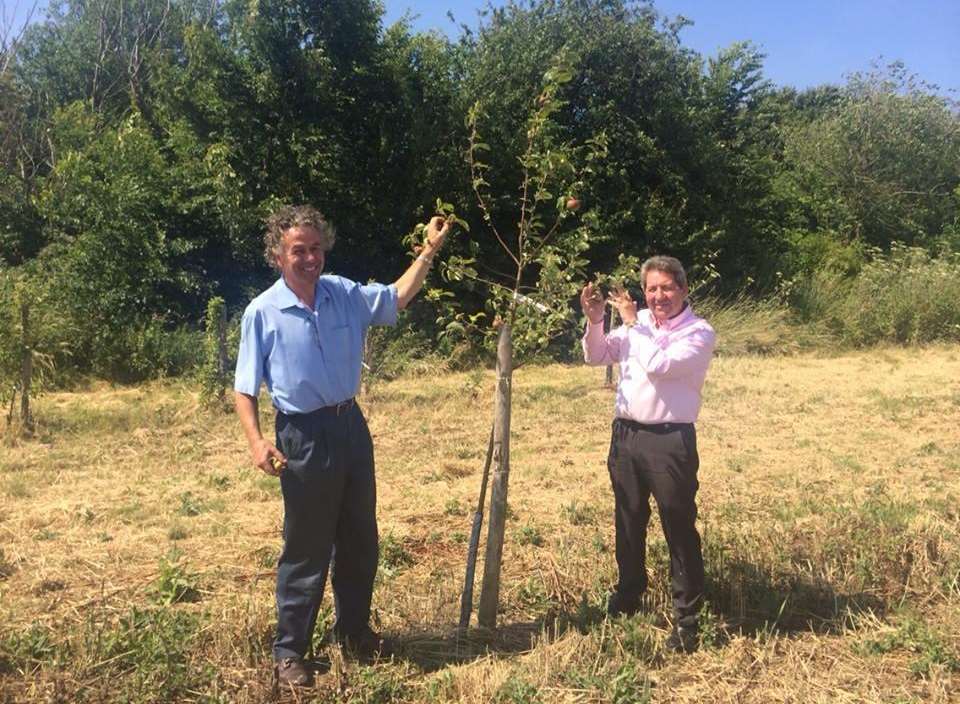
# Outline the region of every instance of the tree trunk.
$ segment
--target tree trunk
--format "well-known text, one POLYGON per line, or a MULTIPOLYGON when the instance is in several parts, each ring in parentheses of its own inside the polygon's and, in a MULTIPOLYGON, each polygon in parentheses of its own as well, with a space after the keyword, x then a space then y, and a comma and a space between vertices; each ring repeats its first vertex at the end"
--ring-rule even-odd
POLYGON ((33 421, 30 409, 30 391, 32 379, 32 370, 33 364, 29 322, 29 305, 24 302, 20 306, 22 341, 21 372, 21 382, 20 416, 22 428, 29 433, 33 431, 33 421))
POLYGON ((481 594, 478 611, 478 622, 480 626, 492 629, 496 627, 499 593, 502 553, 507 505, 509 470, 509 446, 512 378, 512 347, 511 326, 505 322, 501 328, 498 342, 497 363, 497 385, 493 461, 493 472, 488 532, 481 594))

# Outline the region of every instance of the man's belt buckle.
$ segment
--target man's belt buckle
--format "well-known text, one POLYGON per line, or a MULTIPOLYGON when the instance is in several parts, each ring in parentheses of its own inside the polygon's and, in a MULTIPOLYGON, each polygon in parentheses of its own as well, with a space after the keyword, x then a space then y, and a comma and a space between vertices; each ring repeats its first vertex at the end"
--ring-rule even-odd
POLYGON ((330 407, 338 417, 342 412, 345 412, 351 408, 354 402, 354 398, 350 398, 350 399, 340 402, 330 407))

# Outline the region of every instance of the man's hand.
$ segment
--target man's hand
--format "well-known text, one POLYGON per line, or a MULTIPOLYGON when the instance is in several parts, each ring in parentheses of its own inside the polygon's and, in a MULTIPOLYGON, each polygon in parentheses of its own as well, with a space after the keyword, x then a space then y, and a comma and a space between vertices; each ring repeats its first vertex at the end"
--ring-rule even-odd
POLYGON ((257 397, 238 391, 235 394, 235 404, 237 413, 250 447, 253 463, 264 472, 272 476, 279 476, 288 461, 276 448, 263 437, 260 430, 257 397))
POLYGON ((430 268, 434 256, 444 244, 445 240, 451 229, 451 221, 440 215, 435 215, 430 220, 425 230, 426 238, 422 247, 414 247, 417 257, 395 283, 397 291, 397 310, 404 310, 421 288, 430 268))
POLYGON ((272 476, 279 476, 287 465, 287 461, 283 454, 279 452, 275 446, 264 439, 263 439, 251 448, 254 464, 265 473, 272 476))
POLYGON ((581 293, 580 301, 583 312, 590 321, 595 324, 603 321, 605 303, 600 289, 591 283, 587 283, 581 293))
POLYGON ((426 229, 426 239, 420 254, 428 258, 432 258, 442 247, 451 228, 451 223, 445 217, 438 215, 434 215, 430 220, 426 229))
POLYGON ((616 308, 624 324, 629 325, 635 324, 637 319, 637 304, 631 297, 627 290, 617 287, 612 290, 608 299, 609 303, 616 308))

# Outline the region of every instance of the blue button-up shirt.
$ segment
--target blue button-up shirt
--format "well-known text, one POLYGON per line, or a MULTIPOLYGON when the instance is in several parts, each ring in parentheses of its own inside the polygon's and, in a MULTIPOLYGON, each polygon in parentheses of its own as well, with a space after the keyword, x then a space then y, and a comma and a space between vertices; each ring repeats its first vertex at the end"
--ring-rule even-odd
POLYGON ((397 291, 394 285, 370 284, 364 285, 336 276, 320 276, 316 286, 314 309, 309 309, 286 284, 282 278, 252 301, 244 312, 241 325, 241 339, 235 375, 235 391, 257 397, 262 380, 266 383, 274 405, 285 413, 305 413, 350 399, 359 389, 364 336, 369 325, 393 325, 397 318, 397 291))

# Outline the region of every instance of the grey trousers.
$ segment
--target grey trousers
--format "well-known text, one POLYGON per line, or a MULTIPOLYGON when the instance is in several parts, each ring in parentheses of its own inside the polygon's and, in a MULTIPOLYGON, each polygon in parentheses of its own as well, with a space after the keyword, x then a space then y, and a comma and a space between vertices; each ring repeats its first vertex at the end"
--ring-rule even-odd
POLYGON ((278 624, 274 650, 275 659, 305 656, 309 650, 331 560, 333 564, 332 579, 336 613, 335 631, 339 638, 359 634, 368 624, 373 588, 378 562, 378 535, 376 519, 376 491, 372 440, 365 420, 358 406, 354 402, 344 409, 327 408, 303 415, 278 414, 276 422, 277 446, 289 461, 280 477, 284 506, 284 546, 278 562, 276 592, 278 624))

